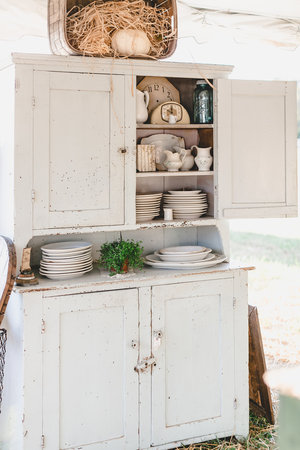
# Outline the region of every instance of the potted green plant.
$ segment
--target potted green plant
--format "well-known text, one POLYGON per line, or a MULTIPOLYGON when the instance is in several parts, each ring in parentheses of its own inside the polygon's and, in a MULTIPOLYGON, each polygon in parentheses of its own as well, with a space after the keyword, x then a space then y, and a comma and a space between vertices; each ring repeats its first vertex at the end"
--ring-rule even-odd
POLYGON ((109 270, 110 274, 111 275, 127 273, 129 268, 134 269, 142 269, 143 265, 143 260, 142 256, 143 248, 140 241, 128 240, 124 240, 120 239, 115 241, 103 244, 100 249, 100 254, 99 265, 109 270))

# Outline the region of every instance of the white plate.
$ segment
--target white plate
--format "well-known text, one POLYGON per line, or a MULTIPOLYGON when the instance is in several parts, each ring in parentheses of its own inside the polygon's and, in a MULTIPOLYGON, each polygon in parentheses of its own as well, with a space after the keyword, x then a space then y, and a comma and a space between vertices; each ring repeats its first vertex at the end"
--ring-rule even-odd
POLYGON ((80 250, 88 249, 92 247, 92 244, 88 242, 74 241, 70 241, 68 242, 62 242, 52 243, 45 245, 41 247, 42 250, 46 250, 48 252, 66 252, 64 251, 70 252, 80 250))
POLYGON ((154 199, 162 197, 163 193, 136 193, 136 199, 154 199))
POLYGON ((50 256, 43 255, 42 260, 43 261, 53 263, 64 263, 68 264, 72 263, 83 262, 87 261, 91 259, 91 254, 87 254, 87 255, 76 257, 63 257, 57 258, 59 257, 52 258, 54 257, 50 256))
POLYGON ((58 271, 71 270, 84 269, 91 266, 92 265, 92 261, 86 262, 88 263, 76 264, 65 265, 56 264, 50 263, 52 264, 43 263, 41 260, 40 264, 40 268, 45 271, 58 271))
POLYGON ((156 268, 167 269, 179 269, 183 270, 188 269, 198 269, 210 267, 214 266, 221 263, 226 259, 226 255, 222 255, 214 254, 215 258, 209 261, 205 261, 205 260, 197 262, 182 263, 174 262, 168 262, 159 260, 159 258, 153 254, 149 256, 151 260, 144 259, 144 263, 151 266, 156 268), (153 260, 156 258, 156 261, 153 260))
POLYGON ((64 274, 81 272, 89 270, 94 266, 91 263, 90 265, 80 268, 73 268, 65 269, 54 268, 51 270, 40 268, 39 271, 42 274, 49 274, 47 273, 54 274, 64 274))
POLYGON ((69 279, 76 278, 80 277, 86 273, 90 272, 92 269, 89 270, 76 273, 66 274, 53 274, 41 275, 45 276, 50 279, 55 280, 64 280, 69 279))
POLYGON ((194 220, 198 219, 207 213, 205 211, 204 213, 200 213, 188 215, 184 214, 173 214, 173 218, 175 219, 188 221, 190 220, 194 220))
POLYGON ((74 257, 85 256, 91 254, 91 249, 86 249, 88 250, 81 250, 70 252, 49 252, 46 250, 42 250, 42 254, 46 256, 56 258, 56 257, 60 258, 63 257, 74 257))
POLYGON ((141 139, 141 144, 144 145, 151 144, 155 145, 156 142, 159 142, 161 147, 162 146, 164 150, 169 150, 173 151, 173 146, 178 146, 182 148, 185 148, 185 142, 184 138, 172 135, 173 134, 156 134, 141 139))
POLYGON ((169 247, 158 250, 160 254, 168 255, 172 255, 193 254, 200 253, 208 250, 209 249, 203 246, 172 246, 174 247, 169 247))
POLYGON ((202 192, 201 190, 188 190, 186 191, 168 191, 169 194, 179 196, 196 196, 202 192))
POLYGON ((159 259, 163 261, 178 262, 189 262, 194 261, 209 260, 215 257, 215 256, 209 253, 213 250, 209 249, 206 251, 195 254, 191 254, 185 255, 186 254, 178 255, 165 255, 161 254, 158 252, 154 252, 155 257, 156 256, 160 258, 159 259))

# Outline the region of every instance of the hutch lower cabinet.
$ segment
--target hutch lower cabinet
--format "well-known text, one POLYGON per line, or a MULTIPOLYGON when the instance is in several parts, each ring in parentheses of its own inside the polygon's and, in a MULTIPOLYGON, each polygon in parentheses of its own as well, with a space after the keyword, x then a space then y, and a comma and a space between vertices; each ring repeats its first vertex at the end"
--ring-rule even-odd
POLYGON ((1 417, 2 427, 0 446, 2 450, 37 450, 41 447, 51 450, 84 449, 100 450, 105 449, 122 450, 147 449, 151 447, 170 448, 211 438, 232 435, 245 438, 248 432, 247 275, 246 270, 230 268, 225 264, 218 268, 208 269, 201 273, 176 274, 172 271, 147 270, 122 280, 111 280, 97 270, 87 276, 84 282, 70 281, 68 287, 44 280, 37 288, 17 288, 10 302, 5 325, 10 325, 10 335, 15 337, 8 343, 6 376, 15 379, 13 390, 5 394, 1 417))

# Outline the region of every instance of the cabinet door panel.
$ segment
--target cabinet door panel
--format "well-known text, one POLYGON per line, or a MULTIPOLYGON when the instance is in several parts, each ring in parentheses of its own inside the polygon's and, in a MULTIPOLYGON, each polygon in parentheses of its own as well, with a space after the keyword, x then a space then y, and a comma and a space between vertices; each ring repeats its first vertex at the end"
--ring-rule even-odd
POLYGON ((58 448, 63 449, 83 447, 89 449, 129 449, 138 447, 138 377, 134 369, 138 356, 138 350, 131 347, 131 340, 138 340, 138 310, 136 289, 124 292, 96 293, 46 299, 44 306, 44 317, 46 329, 43 341, 44 360, 43 369, 43 419, 46 448, 58 448))
POLYGON ((296 83, 229 80, 217 80, 216 130, 217 154, 218 206, 218 217, 232 218, 237 217, 275 217, 296 215, 297 211, 296 134, 296 83))
POLYGON ((158 362, 152 373, 152 427, 153 431, 152 444, 157 445, 168 442, 177 441, 234 429, 234 347, 233 324, 233 280, 222 280, 220 281, 153 287, 152 307, 153 345, 152 352, 158 362), (154 344, 157 331, 162 331, 161 346, 154 344))
POLYGON ((117 150, 124 145, 124 78, 120 76, 112 76, 113 89, 109 76, 65 73, 36 72, 34 82, 35 99, 34 118, 34 187, 35 191, 34 214, 34 229, 63 227, 120 224, 124 223, 124 156, 117 150))

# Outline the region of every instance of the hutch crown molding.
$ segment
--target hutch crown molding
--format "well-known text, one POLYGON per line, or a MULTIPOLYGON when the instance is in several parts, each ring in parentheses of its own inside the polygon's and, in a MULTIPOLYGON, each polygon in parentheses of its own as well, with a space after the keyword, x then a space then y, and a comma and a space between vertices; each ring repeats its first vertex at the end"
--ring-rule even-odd
MULTIPOLYGON (((76 238, 91 241, 96 249, 102 242, 120 237, 142 240, 147 253, 169 245, 204 245, 229 256, 229 239, 225 219, 237 217, 291 217, 297 214, 296 137, 296 82, 243 81, 228 79, 233 67, 228 66, 39 55, 14 54, 11 63, 1 69, 1 146, 0 232, 14 239, 19 259, 23 248, 29 244, 33 249, 33 263, 39 263, 41 243, 76 238), (198 78, 208 77, 214 85, 214 122, 208 125, 166 125, 136 124, 136 86, 144 76, 166 77, 180 92, 181 102, 192 118, 192 94, 198 78), (213 169, 208 171, 136 173, 136 145, 141 138, 155 133, 168 133, 184 137, 187 147, 198 145, 213 148, 213 169), (136 222, 135 192, 164 192, 185 187, 204 189, 208 195, 208 215, 194 220, 136 222)), ((0 419, 0 447, 8 450, 59 449, 164 449, 229 435, 245 438, 248 433, 247 271, 226 262, 216 267, 197 271, 145 269, 140 273, 114 279, 96 269, 80 279, 58 282, 41 279, 39 287, 16 288, 8 307, 4 325, 8 330, 7 357, 2 412, 0 419)))

